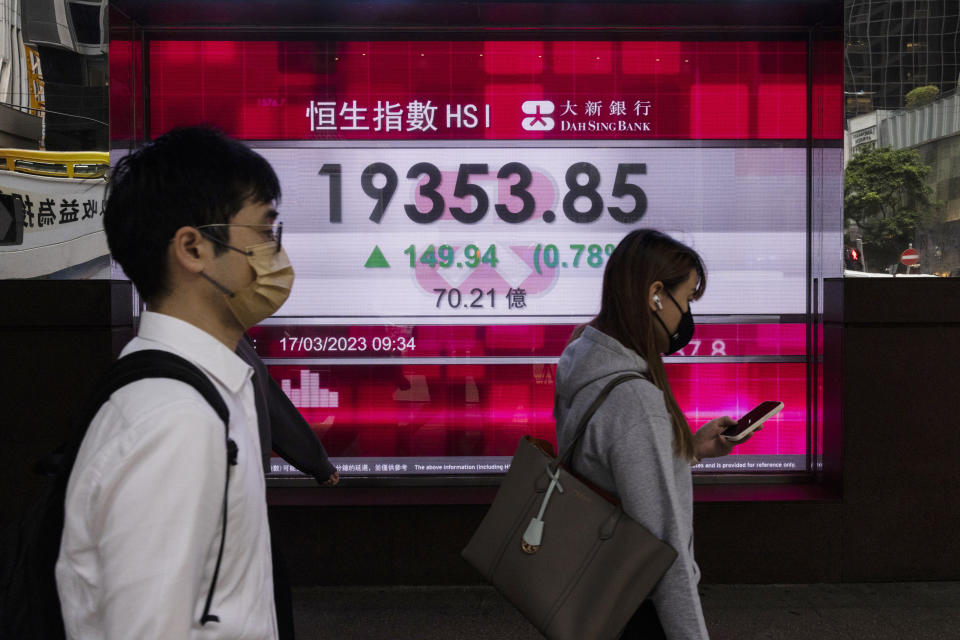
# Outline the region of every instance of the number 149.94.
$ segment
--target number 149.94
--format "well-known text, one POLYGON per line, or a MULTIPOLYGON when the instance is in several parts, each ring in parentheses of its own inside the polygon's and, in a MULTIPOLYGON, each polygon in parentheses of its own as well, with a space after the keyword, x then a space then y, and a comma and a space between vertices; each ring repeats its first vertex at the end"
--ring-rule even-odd
MULTIPOLYGON (((491 268, 495 268, 499 261, 496 254, 496 245, 489 245, 484 252, 478 246, 470 244, 465 247, 461 259, 456 261, 456 252, 451 245, 444 244, 435 249, 435 245, 430 245, 419 255, 419 263, 426 265, 431 268, 438 267, 447 268, 455 266, 459 268, 475 268, 483 264, 488 264, 491 268)), ((415 268, 418 261, 415 245, 410 245, 403 253, 409 256, 409 263, 411 268, 415 268)))

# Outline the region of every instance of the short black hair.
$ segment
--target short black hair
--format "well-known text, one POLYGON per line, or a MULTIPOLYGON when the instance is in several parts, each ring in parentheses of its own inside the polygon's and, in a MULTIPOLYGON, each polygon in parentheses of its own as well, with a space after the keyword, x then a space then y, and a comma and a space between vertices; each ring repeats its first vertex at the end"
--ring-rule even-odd
MULTIPOLYGON (((145 301, 152 302, 168 293, 167 248, 175 233, 180 227, 228 223, 247 202, 268 203, 279 201, 281 193, 277 175, 265 159, 245 145, 210 127, 198 126, 176 128, 121 159, 112 170, 103 221, 110 251, 145 301)), ((225 242, 228 236, 226 228, 212 228, 207 233, 225 242)), ((218 253, 225 249, 216 244, 218 253)))

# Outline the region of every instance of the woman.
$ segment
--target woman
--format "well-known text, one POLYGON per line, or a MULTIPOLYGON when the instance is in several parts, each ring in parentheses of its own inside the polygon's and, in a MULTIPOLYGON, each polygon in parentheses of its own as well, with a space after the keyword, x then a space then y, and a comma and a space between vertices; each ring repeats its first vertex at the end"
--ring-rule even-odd
POLYGON ((614 388, 592 419, 573 457, 573 469, 600 487, 617 494, 626 513, 676 550, 678 557, 627 626, 622 638, 708 639, 697 588, 699 573, 693 554, 691 466, 703 458, 727 455, 733 446, 720 433, 733 422, 728 416, 709 421, 693 435, 672 393, 660 353, 673 353, 688 343, 695 330, 689 304, 703 295, 707 276, 701 259, 695 251, 660 232, 641 228, 625 236, 609 259, 604 273, 600 314, 577 330, 561 356, 557 369, 555 409, 559 449, 564 451, 572 439, 580 417, 610 380, 627 371, 644 373, 646 379, 632 379, 614 388))

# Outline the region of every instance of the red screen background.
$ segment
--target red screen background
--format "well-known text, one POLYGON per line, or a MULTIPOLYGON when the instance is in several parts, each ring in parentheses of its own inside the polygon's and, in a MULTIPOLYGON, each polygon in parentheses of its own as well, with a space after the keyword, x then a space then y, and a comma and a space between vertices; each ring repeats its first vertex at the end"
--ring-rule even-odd
MULTIPOLYGON (((544 139, 793 140, 842 138, 841 65, 812 84, 819 110, 808 132, 807 48, 805 42, 482 42, 305 42, 151 41, 149 50, 150 138, 179 125, 214 124, 233 137, 253 141, 366 140, 531 140, 544 139), (527 100, 546 100, 583 110, 587 101, 649 102, 647 133, 532 131, 523 129, 521 106, 527 100), (489 124, 466 130, 439 125, 436 131, 375 131, 372 116, 378 104, 408 104, 413 100, 438 106, 471 104, 490 108, 489 124), (345 128, 341 120, 333 130, 311 130, 310 101, 365 109, 367 129, 345 128)), ((572 326, 549 327, 390 327, 418 339, 417 356, 533 355, 546 359, 544 364, 408 364, 398 354, 393 364, 273 364, 270 373, 293 389, 308 379, 337 394, 337 406, 300 407, 332 456, 510 456, 522 434, 555 440, 552 415, 554 366, 547 361, 559 355, 572 326)), ((741 454, 807 454, 807 378, 805 325, 799 324, 698 325, 697 337, 709 343, 720 337, 735 345, 740 356, 789 356, 783 361, 670 363, 667 368, 674 392, 693 427, 721 414, 737 418, 763 400, 782 400, 786 406, 761 436, 737 448, 741 454)), ((324 335, 356 335, 375 330, 368 327, 298 327, 294 324, 282 330, 268 325, 252 330, 262 356, 276 358, 312 355, 280 352, 278 340, 291 332, 324 335)), ((616 121, 610 113, 597 113, 596 122, 616 121)), ((112 64, 129 64, 128 57, 110 55, 112 64)))
MULTIPOLYGON (((150 136, 155 137, 175 126, 204 122, 216 125, 232 136, 247 140, 370 139, 410 139, 410 133, 360 130, 311 131, 305 111, 311 101, 356 102, 371 118, 378 101, 407 105, 412 99, 437 105, 456 104, 491 105, 491 127, 418 133, 417 139, 555 139, 583 137, 571 131, 531 132, 521 128, 520 106, 525 100, 548 99, 562 105, 569 101, 582 109, 587 101, 649 101, 650 139, 806 139, 807 57, 805 42, 305 42, 153 41, 150 46, 150 136)), ((842 138, 842 92, 825 91, 823 109, 830 112, 815 120, 814 138, 842 138)), ((620 133, 599 131, 589 136, 594 139, 634 138, 620 133)), ((613 120, 613 115, 601 114, 598 121, 613 120)))

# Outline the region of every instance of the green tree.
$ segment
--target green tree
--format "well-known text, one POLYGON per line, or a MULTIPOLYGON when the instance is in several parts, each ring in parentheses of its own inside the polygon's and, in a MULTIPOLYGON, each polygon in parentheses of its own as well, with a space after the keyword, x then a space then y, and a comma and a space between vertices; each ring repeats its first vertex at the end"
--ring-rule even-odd
POLYGON ((868 150, 855 155, 847 165, 844 177, 844 214, 846 220, 855 222, 862 233, 865 254, 870 267, 880 269, 895 262, 901 252, 914 242, 916 229, 932 217, 937 204, 932 198, 933 192, 924 179, 931 169, 922 162, 918 153, 910 149, 896 150, 885 147, 868 150))
POLYGON ((939 97, 939 88, 934 85, 924 85, 926 86, 917 87, 907 93, 905 97, 905 104, 906 108, 916 108, 933 102, 939 97))

